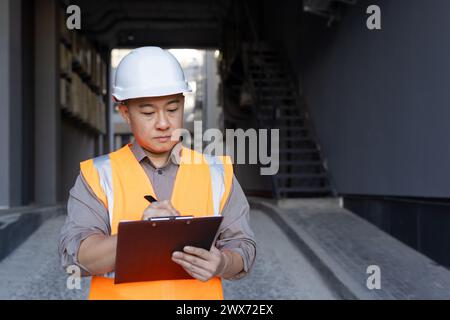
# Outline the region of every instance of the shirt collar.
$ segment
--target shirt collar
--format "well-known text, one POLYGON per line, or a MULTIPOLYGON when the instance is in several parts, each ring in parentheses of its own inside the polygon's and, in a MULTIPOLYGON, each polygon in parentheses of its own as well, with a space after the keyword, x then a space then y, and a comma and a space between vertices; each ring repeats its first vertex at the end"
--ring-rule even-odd
MULTIPOLYGON (((173 164, 178 165, 180 164, 181 158, 182 142, 178 142, 172 149, 168 160, 164 166, 162 167, 165 167, 170 162, 173 164)), ((154 168, 155 167, 152 162, 151 160, 146 154, 143 148, 135 141, 134 141, 130 147, 131 150, 138 161, 139 162, 143 161, 146 157, 154 168)))

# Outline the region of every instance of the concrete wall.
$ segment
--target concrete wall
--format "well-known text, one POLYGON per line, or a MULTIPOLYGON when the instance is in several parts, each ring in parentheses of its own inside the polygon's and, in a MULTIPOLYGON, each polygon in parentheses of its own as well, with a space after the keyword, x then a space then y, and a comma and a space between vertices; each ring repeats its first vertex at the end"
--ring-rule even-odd
POLYGON ((53 204, 62 201, 61 186, 61 118, 59 102, 59 44, 57 10, 57 3, 53 0, 40 0, 35 2, 35 115, 35 199, 38 204, 53 204))
POLYGON ((0 153, 0 208, 6 208, 19 205, 21 201, 22 175, 22 158, 21 154, 22 134, 22 89, 21 48, 22 42, 21 37, 16 37, 17 32, 20 36, 22 15, 21 16, 22 5, 21 1, 0 0, 0 96, 2 100, 0 104, 0 145, 2 149, 0 153))
POLYGON ((273 1, 265 1, 266 22, 270 17, 273 22, 266 24, 265 35, 285 49, 294 72, 298 75, 322 145, 329 162, 331 174, 339 193, 428 197, 448 197, 450 193, 448 174, 450 167, 450 150, 447 146, 447 138, 450 134, 450 93, 448 89, 450 69, 450 41, 446 35, 450 27, 450 2, 443 0, 428 2, 424 0, 374 1, 359 0, 357 5, 349 7, 344 11, 342 21, 328 28, 325 19, 300 12, 297 1, 285 1, 282 6, 273 1), (382 31, 369 31, 366 27, 366 7, 376 3, 382 8, 382 31))
POLYGON ((79 162, 95 157, 96 153, 95 135, 86 130, 81 129, 69 121, 62 121, 62 168, 62 196, 63 200, 68 198, 70 188, 74 185, 75 180, 79 173, 79 162))
MULTIPOLYGON (((0 104, 0 110, 1 114, 0 121, 0 146, 5 149, 9 148, 9 116, 10 110, 9 75, 9 62, 10 58, 9 49, 10 35, 9 37, 10 22, 9 13, 10 1, 2 0, 0 2, 0 63, 1 67, 0 78, 0 94, 2 97, 3 103, 0 104)), ((8 207, 10 203, 9 196, 9 152, 0 152, 0 208, 8 207)))

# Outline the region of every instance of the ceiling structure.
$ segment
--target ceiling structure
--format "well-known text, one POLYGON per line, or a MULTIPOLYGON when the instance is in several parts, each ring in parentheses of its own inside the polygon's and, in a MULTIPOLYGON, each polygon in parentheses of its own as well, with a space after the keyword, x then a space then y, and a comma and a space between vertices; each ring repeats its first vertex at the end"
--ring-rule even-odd
POLYGON ((134 47, 152 44, 163 47, 180 48, 184 47, 217 48, 221 39, 221 29, 232 0, 191 0, 187 1, 177 0, 97 0, 76 0, 70 1, 66 0, 61 2, 66 6, 71 5, 78 5, 81 10, 81 31, 100 47, 107 48, 134 47))

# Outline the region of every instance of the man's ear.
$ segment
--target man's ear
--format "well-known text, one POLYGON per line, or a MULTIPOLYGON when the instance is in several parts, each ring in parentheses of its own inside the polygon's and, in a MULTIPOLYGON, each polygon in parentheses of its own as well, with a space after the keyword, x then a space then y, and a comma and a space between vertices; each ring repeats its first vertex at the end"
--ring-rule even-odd
POLYGON ((185 102, 185 95, 183 94, 181 94, 181 106, 184 112, 185 102))
POLYGON ((129 126, 130 124, 129 107, 126 105, 122 103, 118 106, 118 108, 120 113, 122 117, 129 126))

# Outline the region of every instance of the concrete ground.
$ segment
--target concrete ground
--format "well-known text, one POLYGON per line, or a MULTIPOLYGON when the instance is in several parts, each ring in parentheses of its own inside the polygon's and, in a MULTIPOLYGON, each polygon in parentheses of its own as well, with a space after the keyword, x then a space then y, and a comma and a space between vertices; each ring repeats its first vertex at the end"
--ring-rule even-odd
MULTIPOLYGON (((264 212, 257 210, 251 210, 251 222, 258 244, 257 258, 252 271, 247 277, 238 281, 223 281, 225 299, 336 299, 335 295, 312 265, 276 224, 264 212)), ((0 299, 86 299, 89 288, 89 278, 83 278, 81 290, 68 290, 66 286, 67 276, 60 266, 57 248, 59 232, 65 218, 64 216, 58 216, 47 221, 38 229, 19 247, 10 255, 0 262, 0 299)))
POLYGON ((256 237, 257 245, 257 257, 252 271, 247 277, 235 282, 229 281, 224 281, 224 293, 226 299, 337 299, 332 291, 324 282, 321 276, 297 247, 293 245, 280 228, 264 212, 257 210, 251 210, 251 225, 256 237))
POLYGON ((60 229, 66 217, 61 215, 48 220, 43 224, 20 246, 10 255, 0 262, 0 299, 83 299, 87 297, 88 289, 88 283, 87 279, 82 279, 82 290, 68 290, 66 286, 67 277, 60 265, 57 249, 60 229))
POLYGON ((333 287, 333 292, 341 298, 348 299, 450 299, 450 271, 444 267, 381 230, 355 214, 343 208, 339 199, 292 199, 275 202, 270 200, 254 198, 249 200, 254 209, 258 208, 270 214, 273 220, 308 258, 313 264, 327 284, 333 287))

